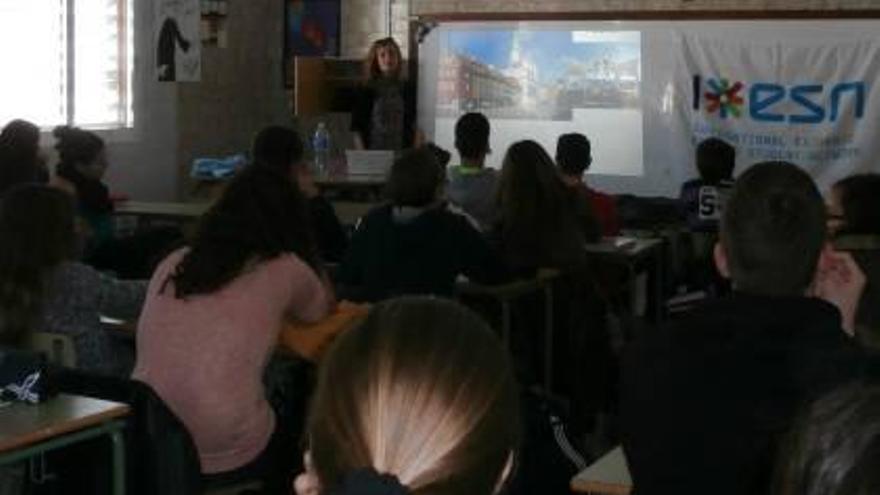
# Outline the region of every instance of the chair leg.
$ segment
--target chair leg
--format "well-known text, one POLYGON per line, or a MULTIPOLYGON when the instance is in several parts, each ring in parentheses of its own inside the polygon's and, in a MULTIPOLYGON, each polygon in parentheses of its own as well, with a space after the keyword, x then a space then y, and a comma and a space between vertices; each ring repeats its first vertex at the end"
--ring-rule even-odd
POLYGON ((545 387, 548 392, 552 390, 553 378, 553 363, 554 325, 553 302, 553 293, 551 285, 546 285, 544 289, 545 299, 545 327, 544 372, 544 381, 545 387))
POLYGON ((505 299, 501 299, 502 319, 502 338, 505 345, 509 347, 510 343, 511 322, 510 307, 509 301, 505 299))

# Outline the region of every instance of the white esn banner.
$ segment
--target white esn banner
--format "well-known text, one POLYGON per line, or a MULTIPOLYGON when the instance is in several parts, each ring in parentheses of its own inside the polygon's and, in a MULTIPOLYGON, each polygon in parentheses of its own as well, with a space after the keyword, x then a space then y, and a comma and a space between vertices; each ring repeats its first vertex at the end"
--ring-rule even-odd
POLYGON ((875 93, 874 83, 880 75, 880 40, 867 38, 833 41, 823 38, 811 40, 807 37, 783 42, 777 39, 716 39, 710 35, 681 33, 678 37, 680 57, 676 82, 678 94, 690 96, 678 99, 676 107, 680 132, 690 135, 693 145, 708 137, 720 137, 737 147, 738 174, 748 165, 764 161, 788 161, 804 167, 823 187, 849 174, 876 169, 876 161, 880 153, 880 99, 875 93))

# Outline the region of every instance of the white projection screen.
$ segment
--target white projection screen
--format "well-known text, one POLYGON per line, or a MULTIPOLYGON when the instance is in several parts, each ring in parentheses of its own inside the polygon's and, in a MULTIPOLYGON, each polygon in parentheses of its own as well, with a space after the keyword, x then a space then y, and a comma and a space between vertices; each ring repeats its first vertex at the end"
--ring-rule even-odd
MULTIPOLYGON (((694 140, 690 130, 682 128, 680 115, 692 105, 692 75, 681 69, 681 37, 694 36, 747 43, 776 43, 818 38, 833 41, 859 36, 875 37, 879 21, 769 20, 705 20, 696 21, 522 21, 442 22, 427 35, 419 46, 419 126, 428 139, 453 153, 453 164, 458 160, 454 145, 454 125, 457 118, 467 111, 480 111, 489 117, 492 128, 488 166, 499 168, 509 144, 526 138, 540 142, 552 157, 559 134, 577 131, 590 137, 594 161, 586 179, 596 187, 612 193, 628 193, 650 196, 677 196, 681 183, 695 175, 693 164, 694 140)), ((741 171, 750 164, 738 161, 736 170, 741 171)))

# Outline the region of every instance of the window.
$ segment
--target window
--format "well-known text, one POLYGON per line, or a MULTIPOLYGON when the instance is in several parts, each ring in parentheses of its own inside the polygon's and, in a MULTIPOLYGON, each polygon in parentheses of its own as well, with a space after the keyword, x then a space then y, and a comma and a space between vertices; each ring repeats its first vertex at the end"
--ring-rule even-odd
POLYGON ((4 65, 0 82, 0 126, 17 117, 29 120, 45 128, 65 123, 95 129, 130 127, 134 124, 131 102, 133 47, 133 0, 0 0, 0 61, 4 65))

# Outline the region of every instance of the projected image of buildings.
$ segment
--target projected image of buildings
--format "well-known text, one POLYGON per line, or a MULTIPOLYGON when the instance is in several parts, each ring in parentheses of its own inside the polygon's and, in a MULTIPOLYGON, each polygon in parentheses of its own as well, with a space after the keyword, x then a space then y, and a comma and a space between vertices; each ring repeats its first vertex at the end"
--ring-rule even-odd
POLYGON ((481 111, 492 118, 570 120, 575 110, 593 108, 635 108, 639 106, 641 70, 640 57, 640 33, 608 31, 599 32, 552 30, 462 30, 449 31, 441 53, 437 91, 437 117, 451 117, 467 111, 481 111))

